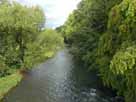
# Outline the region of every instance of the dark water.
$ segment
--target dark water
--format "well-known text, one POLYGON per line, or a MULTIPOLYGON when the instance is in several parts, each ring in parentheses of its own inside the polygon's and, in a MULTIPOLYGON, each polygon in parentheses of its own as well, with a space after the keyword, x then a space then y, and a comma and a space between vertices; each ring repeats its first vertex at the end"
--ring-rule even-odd
POLYGON ((20 84, 18 87, 13 90, 5 97, 4 102, 111 102, 110 99, 110 95, 106 92, 98 88, 99 85, 97 77, 92 73, 91 76, 89 72, 85 71, 85 67, 84 69, 81 65, 75 64, 73 60, 72 61, 72 56, 69 54, 67 50, 62 50, 64 51, 61 51, 53 58, 38 66, 38 68, 31 70, 33 71, 28 72, 24 79, 20 84))

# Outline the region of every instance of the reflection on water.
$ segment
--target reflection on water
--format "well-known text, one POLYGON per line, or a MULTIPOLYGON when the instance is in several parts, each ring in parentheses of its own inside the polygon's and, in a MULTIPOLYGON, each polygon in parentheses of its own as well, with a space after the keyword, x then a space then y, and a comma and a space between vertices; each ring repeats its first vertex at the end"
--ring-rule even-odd
POLYGON ((92 74, 90 77, 90 73, 86 72, 85 73, 85 69, 79 65, 75 64, 74 63, 72 60, 72 56, 69 54, 67 50, 62 50, 64 51, 61 51, 53 58, 42 64, 37 68, 29 72, 19 86, 10 92, 4 100, 4 102, 112 102, 107 100, 111 99, 105 93, 105 92, 99 90, 98 87, 97 77, 92 74))

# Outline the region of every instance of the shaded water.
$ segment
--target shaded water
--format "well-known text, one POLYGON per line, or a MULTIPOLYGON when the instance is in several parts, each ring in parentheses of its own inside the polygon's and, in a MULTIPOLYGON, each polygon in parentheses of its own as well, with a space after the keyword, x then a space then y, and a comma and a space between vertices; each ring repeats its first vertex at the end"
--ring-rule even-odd
POLYGON ((53 58, 47 61, 31 71, 27 73, 27 74, 23 80, 18 87, 13 90, 5 97, 4 102, 111 102, 109 94, 107 96, 107 93, 98 88, 99 85, 97 77, 92 73, 91 75, 89 72, 85 71, 86 69, 79 65, 74 63, 73 59, 72 61, 72 56, 69 54, 67 50, 63 50, 63 51, 58 52, 58 54, 53 58))

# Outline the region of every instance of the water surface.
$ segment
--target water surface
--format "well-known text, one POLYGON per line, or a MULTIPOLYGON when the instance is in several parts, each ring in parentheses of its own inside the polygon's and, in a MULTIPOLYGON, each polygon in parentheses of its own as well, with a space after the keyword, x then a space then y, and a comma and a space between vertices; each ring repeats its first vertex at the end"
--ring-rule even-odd
POLYGON ((101 90, 101 89, 97 87, 100 86, 98 82, 98 78, 93 73, 91 74, 85 70, 87 69, 81 66, 82 65, 76 64, 75 65, 74 60, 67 50, 63 50, 63 51, 58 52, 58 54, 53 58, 40 65, 36 68, 29 72, 27 74, 21 83, 14 89, 5 97, 4 102, 111 102, 110 99, 111 98, 107 92, 101 90))

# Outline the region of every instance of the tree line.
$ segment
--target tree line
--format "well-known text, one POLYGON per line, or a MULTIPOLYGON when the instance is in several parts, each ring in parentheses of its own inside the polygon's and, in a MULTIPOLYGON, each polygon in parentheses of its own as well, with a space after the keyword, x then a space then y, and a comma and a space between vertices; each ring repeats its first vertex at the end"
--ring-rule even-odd
POLYGON ((73 12, 69 17, 65 23, 65 24, 60 27, 57 28, 58 31, 62 33, 65 39, 65 42, 69 44, 71 48, 71 50, 76 59, 82 62, 86 65, 89 70, 96 70, 98 74, 102 80, 104 84, 105 85, 114 89, 115 90, 117 90, 117 94, 124 97, 126 102, 135 102, 136 98, 136 43, 136 0, 82 0, 79 4, 77 9, 73 11, 73 12))
POLYGON ((54 55, 56 51, 61 47, 59 46, 63 46, 63 37, 58 33, 55 30, 44 28, 46 19, 43 11, 40 7, 36 6, 29 7, 25 6, 22 5, 16 2, 11 2, 7 0, 1 0, 0 3, 0 77, 4 77, 4 76, 12 74, 14 71, 19 70, 24 70, 32 68, 33 66, 38 64, 42 62, 48 58, 54 55))

